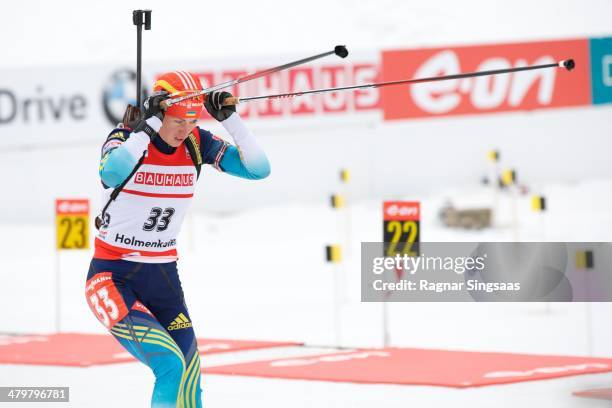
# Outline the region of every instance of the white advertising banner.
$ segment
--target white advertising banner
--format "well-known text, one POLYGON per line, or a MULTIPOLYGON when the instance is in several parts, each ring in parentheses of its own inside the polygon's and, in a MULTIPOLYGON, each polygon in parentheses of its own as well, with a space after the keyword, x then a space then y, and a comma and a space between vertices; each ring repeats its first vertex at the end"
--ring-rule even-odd
MULTIPOLYGON (((128 103, 135 104, 136 76, 134 68, 107 65, 102 66, 51 67, 3 70, 0 82, 0 146, 33 148, 58 144, 102 142, 106 134, 119 122, 128 103)), ((243 103, 237 108, 242 117, 251 121, 256 128, 319 123, 323 121, 336 122, 350 119, 380 120, 380 98, 378 89, 366 89, 356 91, 306 95, 294 98, 268 99, 243 103)), ((379 53, 363 54, 342 59, 332 55, 321 60, 240 84, 227 90, 238 96, 254 96, 375 82, 379 75, 379 53)), ((171 63, 144 63, 142 84, 145 95, 159 75, 170 70, 188 70, 199 76, 204 88, 298 59, 304 56, 290 55, 286 57, 253 61, 175 61, 171 63)), ((212 121, 205 111, 201 121, 212 121)))

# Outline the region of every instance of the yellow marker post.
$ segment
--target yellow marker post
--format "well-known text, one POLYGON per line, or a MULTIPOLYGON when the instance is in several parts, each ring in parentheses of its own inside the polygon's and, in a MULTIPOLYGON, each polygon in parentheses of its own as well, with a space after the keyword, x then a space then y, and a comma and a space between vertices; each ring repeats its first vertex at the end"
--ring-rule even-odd
POLYGON ((589 250, 584 251, 576 251, 575 258, 575 263, 576 269, 581 270, 594 269, 594 256, 593 251, 589 250))
POLYGON ((346 183, 348 183, 350 180, 350 173, 348 169, 341 169, 340 172, 340 178, 341 182, 346 183))
POLYGON ((489 161, 494 162, 498 162, 500 157, 499 151, 497 150, 492 150, 487 153, 487 157, 489 161))
POLYGON ((90 230, 89 199, 55 199, 55 206, 56 244, 55 268, 56 283, 56 331, 59 333, 61 329, 61 278, 60 251, 65 250, 86 249, 90 249, 90 241, 89 232, 90 230))
POLYGON ((326 261, 332 263, 337 263, 341 262, 342 258, 341 249, 339 245, 328 245, 325 247, 326 257, 326 261))
POLYGON ((330 197, 330 199, 331 207, 336 209, 345 207, 346 204, 344 196, 336 194, 335 194, 330 197))
MULTIPOLYGON (((338 190, 333 199, 332 206, 336 210, 339 238, 339 242, 343 249, 343 256, 347 259, 351 259, 353 254, 352 231, 352 218, 351 209, 348 205, 352 203, 351 189, 352 177, 351 173, 348 168, 344 167, 339 169, 339 178, 340 184, 338 190)), ((346 282, 348 275, 348 270, 345 262, 339 269, 341 290, 339 295, 341 299, 340 303, 345 304, 349 298, 346 290, 346 282)))
POLYGON ((540 221, 541 227, 541 236, 540 238, 543 243, 547 241, 546 237, 545 218, 545 214, 547 207, 547 199, 543 196, 536 195, 531 197, 531 210, 539 214, 540 221))
POLYGON ((344 208, 344 211, 338 213, 339 227, 344 235, 343 240, 341 243, 345 249, 347 258, 350 258, 352 249, 351 237, 352 223, 350 210, 347 206, 351 201, 349 186, 351 179, 350 171, 346 168, 341 168, 339 172, 339 178, 341 183, 340 192, 332 197, 332 207, 337 209, 344 208))
MULTIPOLYGON (((546 197, 538 195, 531 196, 530 202, 532 211, 538 214, 540 225, 541 235, 538 239, 542 242, 547 242, 546 231, 546 225, 545 221, 546 215, 545 213, 546 209, 546 197)), ((551 306, 550 302, 545 302, 545 312, 549 314, 551 310, 551 306)))
POLYGON ((341 277, 340 277, 342 257, 341 249, 340 245, 327 245, 325 248, 325 253, 326 261, 335 265, 333 272, 334 305, 333 311, 334 327, 336 347, 341 347, 342 343, 341 310, 341 277))
POLYGON ((545 197, 541 196, 532 196, 531 201, 531 207, 532 211, 537 212, 542 212, 546 211, 546 201, 545 197))
POLYGON ((507 169, 502 172, 501 181, 504 186, 508 187, 510 194, 512 217, 512 223, 513 241, 517 243, 519 238, 518 229, 517 199, 517 192, 514 186, 516 185, 517 177, 515 169, 507 169))
POLYGON ((56 250, 85 249, 90 249, 89 234, 89 200, 77 199, 79 200, 67 199, 56 199, 56 250))
POLYGON ((490 163, 488 177, 489 182, 488 183, 490 187, 492 195, 492 215, 491 224, 495 226, 496 222, 495 218, 498 214, 499 208, 499 188, 500 190, 499 181, 500 175, 499 166, 500 154, 499 150, 490 150, 487 154, 487 159, 490 163))
POLYGON ((338 175, 340 183, 339 189, 339 193, 335 194, 330 197, 330 203, 332 208, 336 210, 339 245, 331 245, 326 248, 327 261, 335 265, 333 269, 334 299, 334 319, 336 346, 341 347, 342 339, 342 330, 341 309, 347 298, 346 290, 347 270, 347 264, 342 258, 351 258, 352 245, 351 240, 351 214, 347 204, 351 202, 349 189, 350 185, 351 177, 350 171, 346 168, 340 168, 338 175))
POLYGON ((516 182, 516 173, 514 169, 507 169, 502 172, 502 183, 506 186, 510 186, 515 184, 516 182))

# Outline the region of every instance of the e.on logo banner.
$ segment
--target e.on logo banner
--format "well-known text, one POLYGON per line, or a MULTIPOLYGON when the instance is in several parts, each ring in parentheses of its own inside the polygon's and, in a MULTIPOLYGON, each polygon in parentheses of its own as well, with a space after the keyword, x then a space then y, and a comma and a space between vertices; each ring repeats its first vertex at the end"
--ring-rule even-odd
POLYGON ((399 220, 397 221, 416 220, 420 220, 420 202, 402 201, 385 201, 383 204, 383 219, 386 221, 399 220))
POLYGON ((588 39, 576 40, 552 41, 443 48, 386 51, 382 53, 382 75, 383 81, 441 76, 463 73, 552 63, 571 58, 575 60, 576 68, 570 71, 560 68, 543 69, 523 72, 423 83, 405 86, 393 86, 381 88, 381 100, 385 120, 524 110, 570 106, 587 105, 591 103, 588 39))
POLYGON ((55 205, 56 209, 56 215, 87 215, 89 212, 89 199, 56 199, 55 205))

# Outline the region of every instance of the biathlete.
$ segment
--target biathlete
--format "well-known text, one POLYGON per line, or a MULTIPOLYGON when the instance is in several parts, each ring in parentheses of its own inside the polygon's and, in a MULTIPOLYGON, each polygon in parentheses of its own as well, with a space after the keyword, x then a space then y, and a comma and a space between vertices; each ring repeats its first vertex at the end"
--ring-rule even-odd
POLYGON ((224 92, 215 92, 203 97, 187 99, 164 110, 159 105, 166 98, 186 95, 202 89, 199 77, 188 72, 177 71, 164 74, 155 82, 152 95, 145 100, 142 119, 132 124, 121 124, 109 134, 102 148, 99 170, 103 188, 103 209, 99 219, 99 231, 95 240, 95 250, 86 281, 86 299, 93 313, 128 352, 152 369, 155 377, 151 406, 157 408, 176 407, 201 408, 200 363, 196 339, 177 270, 177 236, 194 193, 201 165, 207 164, 222 172, 248 179, 263 179, 270 174, 270 165, 264 152, 233 106, 222 106, 222 101, 231 94, 224 92), (214 119, 220 122, 233 139, 235 146, 196 126, 204 107, 214 119))

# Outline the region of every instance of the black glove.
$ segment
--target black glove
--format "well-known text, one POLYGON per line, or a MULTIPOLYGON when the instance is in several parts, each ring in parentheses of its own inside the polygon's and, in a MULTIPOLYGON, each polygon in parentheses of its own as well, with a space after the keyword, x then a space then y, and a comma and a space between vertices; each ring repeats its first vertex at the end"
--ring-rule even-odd
POLYGON ((159 104, 170 97, 166 91, 160 91, 148 97, 144 100, 143 107, 144 112, 143 112, 145 120, 154 116, 158 117, 162 122, 164 117, 164 112, 159 104))
POLYGON ((232 97, 231 93, 223 91, 224 92, 213 92, 207 95, 206 101, 204 105, 208 113, 219 122, 223 121, 230 117, 236 110, 235 105, 222 106, 222 102, 228 97, 232 97))
POLYGON ((163 121, 164 115, 164 111, 159 103, 169 98, 168 92, 161 91, 146 98, 143 104, 143 118, 131 126, 134 130, 134 132, 144 131, 149 136, 151 140, 155 139, 158 135, 158 133, 146 123, 146 119, 153 117, 156 117, 163 121))

